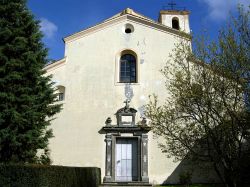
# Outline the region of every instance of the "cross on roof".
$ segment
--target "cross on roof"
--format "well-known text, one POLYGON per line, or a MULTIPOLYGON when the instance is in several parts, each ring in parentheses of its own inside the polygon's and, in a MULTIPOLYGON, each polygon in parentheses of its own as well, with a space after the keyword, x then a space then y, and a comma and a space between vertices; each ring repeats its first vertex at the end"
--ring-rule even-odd
POLYGON ((179 7, 175 6, 178 5, 172 0, 168 3, 168 6, 163 6, 163 10, 164 9, 168 8, 166 9, 176 10, 184 10, 185 12, 186 8, 187 7, 181 7, 177 6, 179 7))
POLYGON ((176 6, 176 3, 172 1, 169 3, 168 4, 171 8, 173 11, 175 4, 176 6))

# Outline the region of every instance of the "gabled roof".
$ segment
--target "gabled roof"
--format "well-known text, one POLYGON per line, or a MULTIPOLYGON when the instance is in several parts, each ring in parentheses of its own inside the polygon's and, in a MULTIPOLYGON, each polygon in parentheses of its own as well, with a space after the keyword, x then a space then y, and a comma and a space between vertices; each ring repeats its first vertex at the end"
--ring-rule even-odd
POLYGON ((112 19, 116 18, 123 15, 128 14, 133 15, 139 17, 143 19, 148 19, 150 21, 154 22, 154 20, 145 16, 141 14, 136 12, 133 10, 129 8, 124 9, 122 12, 121 12, 115 15, 110 18, 107 19, 103 22, 108 21, 112 19))
POLYGON ((75 33, 64 38, 64 42, 70 42, 86 35, 97 31, 102 29, 108 26, 125 20, 129 20, 137 22, 154 28, 177 35, 184 38, 191 39, 191 35, 186 33, 172 28, 162 24, 158 22, 143 15, 136 12, 129 8, 126 8, 126 9, 119 13, 109 18, 98 24, 83 30, 75 33))

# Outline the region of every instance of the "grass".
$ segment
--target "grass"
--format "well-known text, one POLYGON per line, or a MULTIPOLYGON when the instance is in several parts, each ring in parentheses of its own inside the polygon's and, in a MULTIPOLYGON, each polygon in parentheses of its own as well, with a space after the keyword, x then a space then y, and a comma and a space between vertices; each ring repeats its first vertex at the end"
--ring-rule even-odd
POLYGON ((223 187, 223 185, 219 184, 193 184, 191 185, 158 185, 154 187, 223 187))

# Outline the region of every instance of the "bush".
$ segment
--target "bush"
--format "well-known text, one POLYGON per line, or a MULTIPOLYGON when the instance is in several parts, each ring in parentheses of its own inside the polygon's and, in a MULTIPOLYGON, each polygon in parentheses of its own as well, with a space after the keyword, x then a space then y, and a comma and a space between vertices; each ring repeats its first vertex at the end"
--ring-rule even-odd
POLYGON ((100 168, 90 167, 73 167, 55 166, 33 165, 18 165, 0 164, 0 186, 9 187, 68 187, 97 187, 101 182, 101 173, 100 168))

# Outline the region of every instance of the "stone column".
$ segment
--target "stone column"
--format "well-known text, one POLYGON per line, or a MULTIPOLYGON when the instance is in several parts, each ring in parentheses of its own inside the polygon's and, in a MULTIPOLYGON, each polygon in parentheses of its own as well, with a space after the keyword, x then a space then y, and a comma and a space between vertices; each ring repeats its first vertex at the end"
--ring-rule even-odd
POLYGON ((112 172, 112 136, 111 134, 107 134, 105 137, 106 147, 106 156, 105 171, 105 176, 103 181, 106 182, 111 182, 112 172))
POLYGON ((148 171, 148 135, 146 134, 142 134, 141 139, 142 144, 141 149, 141 158, 142 156, 141 163, 142 168, 141 172, 142 182, 146 182, 147 183, 149 182, 148 171))

